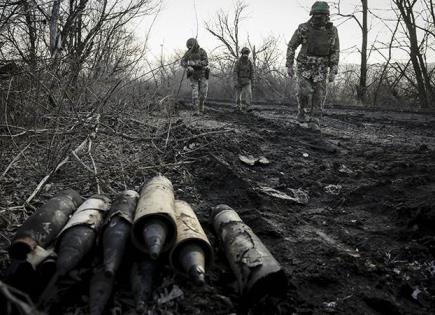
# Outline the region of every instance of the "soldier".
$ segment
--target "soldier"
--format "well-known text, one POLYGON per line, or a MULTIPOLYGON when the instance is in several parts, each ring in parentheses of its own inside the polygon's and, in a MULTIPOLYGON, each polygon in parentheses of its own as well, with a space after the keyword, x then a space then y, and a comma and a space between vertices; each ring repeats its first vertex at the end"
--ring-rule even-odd
POLYGON ((190 81, 192 89, 192 103, 197 109, 198 114, 204 113, 204 102, 206 98, 208 89, 208 79, 209 75, 208 60, 207 54, 199 45, 195 38, 190 38, 186 44, 188 50, 182 58, 181 61, 181 66, 185 68, 187 72, 187 77, 190 81))
POLYGON ((233 77, 235 90, 236 104, 240 112, 241 111, 245 111, 249 108, 251 104, 252 94, 252 89, 254 78, 254 71, 253 64, 248 57, 250 53, 249 48, 245 47, 241 49, 241 57, 236 61, 233 72, 233 77))
POLYGON ((297 58, 297 67, 298 87, 297 91, 298 107, 298 121, 301 125, 320 132, 320 121, 324 103, 326 96, 326 80, 333 82, 337 73, 339 60, 339 39, 337 29, 329 20, 330 11, 327 3, 323 1, 316 1, 313 5, 310 12, 311 18, 308 22, 299 25, 288 45, 286 66, 288 69, 289 78, 294 76, 294 70, 293 66, 296 48, 301 45, 301 49, 297 58))

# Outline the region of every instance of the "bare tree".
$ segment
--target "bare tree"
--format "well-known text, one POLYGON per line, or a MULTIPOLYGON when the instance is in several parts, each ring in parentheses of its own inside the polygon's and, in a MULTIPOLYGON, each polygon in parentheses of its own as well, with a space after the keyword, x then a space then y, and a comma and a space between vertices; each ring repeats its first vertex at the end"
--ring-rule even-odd
POLYGON ((432 0, 393 0, 393 2, 396 6, 404 24, 404 30, 407 37, 409 48, 409 56, 413 67, 420 103, 422 107, 426 107, 430 106, 433 89, 425 57, 428 38, 430 34, 428 27, 422 26, 419 23, 418 16, 425 14, 420 11, 425 11, 424 4, 427 7, 432 15, 433 11, 433 5, 432 0), (424 30, 421 41, 418 35, 419 29, 424 30))
POLYGON ((339 0, 335 5, 338 11, 337 15, 349 19, 353 19, 357 24, 361 31, 362 39, 360 51, 360 71, 359 84, 357 90, 357 95, 358 99, 364 103, 368 102, 367 101, 367 83, 368 61, 368 36, 369 32, 368 23, 368 0, 361 0, 361 8, 355 8, 354 13, 346 14, 341 11, 341 1, 339 0), (361 18, 356 17, 359 14, 361 14, 361 18))
POLYGON ((222 45, 226 48, 226 54, 229 59, 238 59, 240 52, 240 22, 247 17, 244 14, 248 6, 244 1, 236 1, 234 9, 234 14, 232 15, 228 12, 221 10, 217 13, 216 20, 214 23, 205 23, 205 27, 213 36, 217 38, 222 45))

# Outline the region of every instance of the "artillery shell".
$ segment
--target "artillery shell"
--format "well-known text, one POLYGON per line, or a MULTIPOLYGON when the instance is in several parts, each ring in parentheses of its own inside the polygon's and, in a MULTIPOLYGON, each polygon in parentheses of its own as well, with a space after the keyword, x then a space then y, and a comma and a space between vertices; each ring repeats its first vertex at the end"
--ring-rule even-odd
POLYGON ((186 201, 177 200, 175 203, 176 216, 177 220, 177 239, 169 258, 172 267, 179 272, 187 275, 198 284, 202 284, 205 283, 205 268, 213 262, 213 253, 212 248, 208 239, 194 211, 186 201))
POLYGON ((51 254, 44 260, 38 265, 37 270, 40 274, 42 279, 45 281, 47 281, 52 278, 56 271, 57 255, 54 251, 52 254, 51 254))
POLYGON ((130 278, 132 289, 134 296, 136 304, 136 309, 138 313, 143 313, 145 310, 147 302, 151 299, 152 296, 154 283, 157 277, 158 269, 158 262, 149 258, 144 256, 139 260, 134 263, 131 270, 130 278))
POLYGON ((95 243, 97 234, 95 230, 86 225, 78 225, 70 228, 64 232, 58 246, 58 258, 56 264, 56 270, 60 277, 64 275, 76 267, 82 260, 92 249, 95 243))
POLYGON ((231 268, 238 281, 240 292, 242 296, 251 300, 260 298, 268 294, 273 295, 279 295, 286 291, 287 285, 287 280, 284 272, 279 264, 266 247, 250 228, 245 224, 234 210, 226 205, 220 205, 212 210, 211 216, 213 220, 213 226, 216 233, 220 239, 231 268))
POLYGON ((130 236, 131 226, 137 201, 139 194, 134 191, 129 190, 122 193, 114 202, 111 207, 109 214, 109 222, 105 225, 103 235, 103 246, 104 268, 107 276, 113 276, 118 269, 122 261, 129 236, 130 236))
POLYGON ((98 271, 100 272, 95 273, 91 280, 90 285, 90 291, 89 306, 91 315, 99 315, 103 314, 105 308, 112 294, 114 283, 114 277, 108 276, 102 271, 98 271))
POLYGON ((109 208, 110 201, 107 197, 99 195, 94 195, 82 204, 73 215, 59 235, 56 246, 58 254, 57 264, 56 262, 58 276, 60 276, 65 274, 77 266, 77 265, 91 250, 95 243, 98 232, 102 224, 104 214, 109 208))
POLYGON ((44 276, 39 272, 39 268, 44 260, 54 253, 54 249, 51 247, 46 250, 40 246, 36 246, 34 250, 28 254, 26 260, 19 260, 13 258, 10 265, 6 271, 6 282, 32 295, 36 292, 41 289, 42 282, 46 281, 50 278, 44 278, 44 276))
POLYGON ((184 243, 179 251, 179 255, 178 260, 183 272, 189 275, 190 278, 198 284, 205 284, 205 253, 202 247, 192 242, 193 243, 184 243))
POLYGON ((49 200, 24 222, 22 226, 18 230, 12 243, 9 249, 10 257, 20 259, 26 259, 26 255, 32 251, 38 245, 44 248, 54 241, 56 237, 68 221, 70 214, 83 202, 79 194, 74 190, 69 189, 61 192, 49 200))
POLYGON ((166 177, 160 176, 156 176, 148 182, 142 190, 135 214, 132 232, 132 241, 136 248, 143 252, 148 253, 155 259, 163 252, 170 250, 175 242, 176 236, 175 207, 175 199, 172 184, 166 177))

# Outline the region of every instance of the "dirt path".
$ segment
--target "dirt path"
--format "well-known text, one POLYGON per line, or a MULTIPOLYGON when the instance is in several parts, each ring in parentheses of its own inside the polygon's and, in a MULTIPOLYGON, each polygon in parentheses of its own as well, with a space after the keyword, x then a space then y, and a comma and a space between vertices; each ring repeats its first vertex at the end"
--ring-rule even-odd
POLYGON ((435 287, 433 275, 433 231, 429 230, 434 221, 435 156, 434 151, 435 137, 434 118, 421 115, 352 112, 336 110, 326 113, 323 140, 294 126, 294 111, 281 107, 260 106, 247 115, 236 113, 226 106, 214 107, 204 121, 204 127, 225 122, 235 129, 237 147, 226 146, 224 141, 211 166, 197 168, 193 171, 203 210, 219 203, 228 203, 239 211, 244 219, 265 242, 289 274, 293 288, 287 295, 288 300, 281 305, 284 314, 296 313, 381 314, 426 314, 434 309, 433 295, 435 287), (302 205, 269 197, 257 191, 259 186, 267 186, 289 194, 294 189, 301 189, 309 193, 309 204, 302 205), (247 166, 238 160, 239 154, 267 157, 272 163, 268 166, 247 166))
MULTIPOLYGON (((242 218, 264 242, 282 265, 289 277, 290 288, 282 297, 260 301, 250 310, 250 314, 427 314, 435 311, 435 267, 434 263, 435 243, 435 117, 430 115, 329 109, 324 118, 323 137, 309 132, 295 125, 295 109, 282 106, 256 106, 250 114, 239 114, 226 104, 211 104, 205 117, 193 117, 191 111, 184 109, 168 124, 166 118, 158 115, 145 121, 147 130, 163 136, 151 142, 129 140, 125 135, 142 132, 137 123, 108 119, 105 124, 117 133, 100 135, 96 144, 96 161, 102 177, 117 191, 125 187, 138 189, 146 179, 158 172, 164 173, 173 181, 177 196, 193 205, 216 250, 216 262, 208 276, 209 288, 197 288, 165 268, 158 293, 177 284, 184 293, 184 298, 159 309, 155 314, 226 314, 240 312, 232 274, 208 224, 209 210, 218 204, 225 203, 236 209, 242 218), (298 192, 306 193, 309 199, 296 202, 267 195, 261 187, 271 188, 291 196, 298 192), (265 156, 271 164, 250 166, 239 161, 239 155, 265 156)), ((92 192, 92 179, 75 168, 74 172, 60 172, 53 180, 53 188, 74 187, 89 196, 92 192)), ((14 170, 14 177, 29 181, 29 188, 16 193, 14 179, 4 180, 5 203, 11 206, 23 199, 37 182, 35 178, 25 177, 25 167, 14 170)), ((134 314, 132 300, 122 280, 110 308, 116 308, 127 314, 134 314)), ((69 308, 86 310, 85 299, 74 302, 69 308)), ((18 225, 24 216, 19 216, 13 224, 18 225)), ((83 285, 77 295, 86 295, 83 285)))

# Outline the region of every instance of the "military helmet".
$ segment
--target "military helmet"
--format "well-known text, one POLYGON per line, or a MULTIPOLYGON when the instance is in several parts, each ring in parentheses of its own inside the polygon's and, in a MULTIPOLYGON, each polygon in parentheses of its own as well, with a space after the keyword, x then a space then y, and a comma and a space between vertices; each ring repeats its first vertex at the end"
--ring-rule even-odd
POLYGON ((250 54, 250 49, 246 47, 243 47, 241 50, 241 54, 250 54))
POLYGON ((198 43, 196 39, 194 38, 189 38, 186 43, 187 48, 189 48, 189 49, 193 47, 198 45, 198 43))
POLYGON ((310 12, 310 15, 321 14, 330 15, 330 11, 328 3, 324 1, 316 1, 313 5, 310 12))

